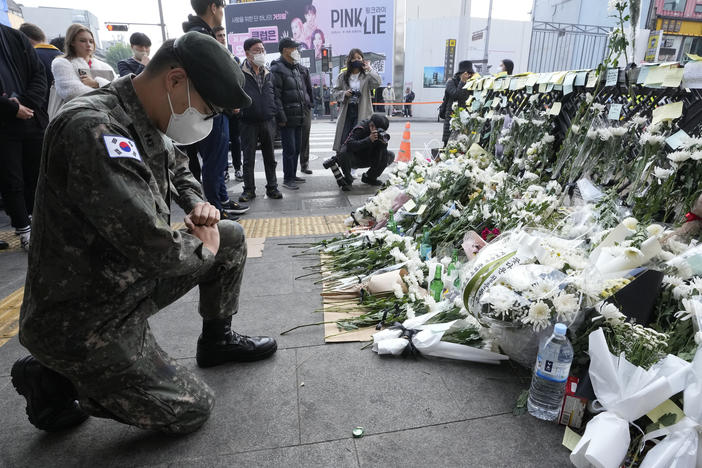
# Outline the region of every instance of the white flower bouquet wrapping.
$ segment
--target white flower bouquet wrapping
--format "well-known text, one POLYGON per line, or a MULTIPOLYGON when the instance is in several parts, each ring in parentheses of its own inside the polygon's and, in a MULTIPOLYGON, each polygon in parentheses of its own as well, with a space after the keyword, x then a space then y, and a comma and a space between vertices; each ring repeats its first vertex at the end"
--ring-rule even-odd
POLYGON ((676 468, 693 468, 702 466, 702 451, 700 435, 702 416, 702 349, 698 349, 692 364, 692 370, 684 391, 684 409, 685 417, 675 424, 652 432, 646 435, 644 441, 662 437, 666 437, 647 453, 640 468, 655 468, 659 467, 676 468))
POLYGON ((643 416, 673 395, 684 389, 690 369, 690 364, 680 358, 670 355, 648 370, 634 365, 627 360, 623 354, 616 356, 610 353, 602 328, 589 334, 589 352, 591 361, 589 373, 598 402, 606 411, 597 415, 588 423, 585 433, 574 449, 570 457, 571 462, 578 468, 584 468, 592 466, 599 468, 619 468, 627 452, 630 442, 629 423, 643 416))

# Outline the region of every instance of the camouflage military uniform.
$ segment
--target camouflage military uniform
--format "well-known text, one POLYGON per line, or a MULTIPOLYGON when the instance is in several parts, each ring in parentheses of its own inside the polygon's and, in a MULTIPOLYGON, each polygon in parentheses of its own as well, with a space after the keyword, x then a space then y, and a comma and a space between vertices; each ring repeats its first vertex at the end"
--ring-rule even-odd
POLYGON ((20 319, 20 341, 40 362, 69 378, 79 391, 81 406, 95 416, 107 417, 143 428, 176 433, 195 431, 207 418, 214 402, 212 391, 199 379, 168 357, 156 343, 146 320, 198 284, 200 291, 199 314, 205 319, 223 319, 235 314, 246 255, 243 229, 236 222, 222 221, 218 224, 221 241, 216 257, 195 236, 170 229, 170 193, 187 213, 202 199, 199 185, 187 170, 187 158, 150 122, 127 76, 92 94, 74 99, 48 129, 44 144, 24 302, 20 319), (128 157, 110 146, 115 140, 135 144, 128 157))

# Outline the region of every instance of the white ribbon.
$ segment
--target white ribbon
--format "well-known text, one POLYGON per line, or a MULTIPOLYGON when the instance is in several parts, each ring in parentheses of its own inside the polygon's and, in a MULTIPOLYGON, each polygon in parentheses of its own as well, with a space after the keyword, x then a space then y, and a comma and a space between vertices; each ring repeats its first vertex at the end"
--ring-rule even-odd
POLYGON ((698 349, 692 364, 692 373, 689 378, 684 393, 684 411, 686 416, 674 425, 657 430, 646 435, 644 441, 666 437, 649 451, 641 464, 641 468, 654 468, 658 467, 677 468, 693 468, 697 466, 702 466, 702 450, 700 446, 701 440, 699 434, 702 428, 699 422, 702 417, 702 349, 698 349))
POLYGON ((632 364, 622 355, 618 357, 610 354, 602 329, 598 329, 589 335, 589 353, 591 361, 589 372, 593 387, 598 400, 607 411, 598 415, 589 422, 584 435, 574 449, 570 457, 571 462, 578 468, 593 466, 600 468, 618 468, 625 456, 630 443, 628 423, 641 417, 684 388, 690 368, 690 364, 675 356, 669 355, 662 361, 647 370, 632 364))

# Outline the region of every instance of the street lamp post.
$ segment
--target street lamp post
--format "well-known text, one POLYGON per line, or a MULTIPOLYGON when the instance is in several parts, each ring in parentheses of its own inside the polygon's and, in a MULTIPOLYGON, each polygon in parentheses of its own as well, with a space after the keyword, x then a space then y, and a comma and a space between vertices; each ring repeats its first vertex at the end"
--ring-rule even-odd
POLYGON ((493 1, 494 0, 490 0, 486 29, 485 30, 485 34, 484 57, 483 55, 484 63, 484 68, 485 66, 484 72, 487 72, 488 68, 488 52, 490 32, 493 1))

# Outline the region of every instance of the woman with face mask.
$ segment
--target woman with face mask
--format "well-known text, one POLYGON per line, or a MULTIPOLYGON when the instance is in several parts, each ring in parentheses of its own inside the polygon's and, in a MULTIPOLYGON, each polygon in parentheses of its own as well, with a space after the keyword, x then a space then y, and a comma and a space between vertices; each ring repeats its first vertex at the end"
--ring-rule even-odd
POLYGON ((52 63, 52 71, 54 75, 56 92, 63 101, 68 101, 78 96, 107 85, 115 78, 114 70, 106 63, 99 60, 93 56, 95 45, 93 34, 88 28, 81 24, 72 24, 67 31, 65 41, 65 56, 56 58, 52 63))
POLYGON ((370 67, 369 62, 364 60, 363 52, 359 49, 355 48, 349 52, 345 69, 338 75, 335 87, 332 92, 332 99, 341 104, 336 127, 336 132, 333 150, 339 152, 348 135, 358 122, 369 119, 373 113, 371 90, 379 86, 382 80, 378 73, 370 67))

